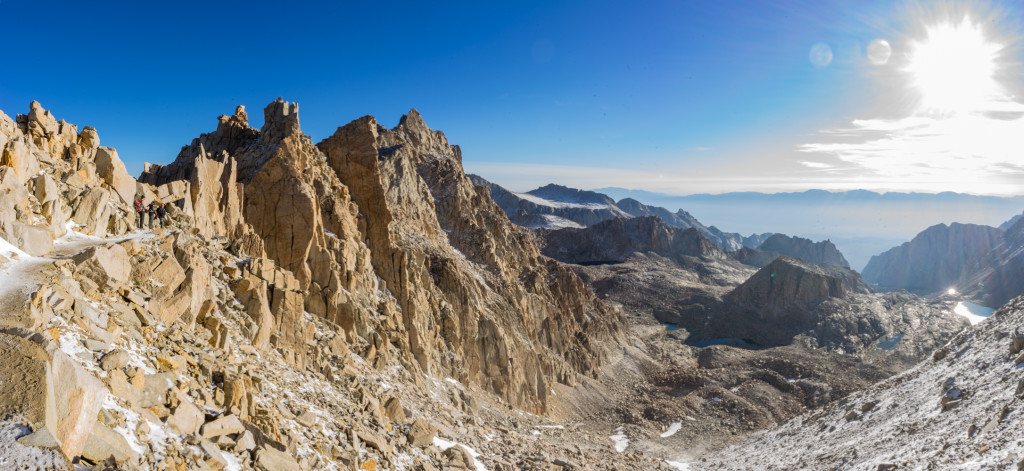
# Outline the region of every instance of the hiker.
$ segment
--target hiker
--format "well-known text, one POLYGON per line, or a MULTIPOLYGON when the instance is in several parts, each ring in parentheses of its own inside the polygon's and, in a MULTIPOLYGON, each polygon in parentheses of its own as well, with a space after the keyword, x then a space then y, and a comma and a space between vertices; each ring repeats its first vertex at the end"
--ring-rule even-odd
POLYGON ((140 230, 144 228, 144 224, 145 208, 142 197, 139 197, 134 204, 135 209, 138 214, 138 227, 140 230))
POLYGON ((158 219, 158 223, 160 228, 165 228, 165 223, 164 219, 166 215, 165 203, 160 203, 157 207, 156 212, 158 219))
POLYGON ((152 230, 153 228, 153 223, 155 218, 156 208, 155 209, 156 202, 154 201, 149 204, 147 210, 149 218, 149 229, 152 230))

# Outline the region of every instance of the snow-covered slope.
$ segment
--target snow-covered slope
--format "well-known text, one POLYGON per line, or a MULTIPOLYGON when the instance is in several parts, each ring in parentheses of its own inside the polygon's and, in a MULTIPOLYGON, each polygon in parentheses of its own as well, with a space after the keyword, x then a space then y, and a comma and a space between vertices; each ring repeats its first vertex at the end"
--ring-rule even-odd
POLYGON ((1011 301, 986 321, 957 336, 929 359, 910 370, 818 411, 798 417, 778 427, 754 434, 745 441, 692 465, 696 469, 738 469, 746 470, 769 469, 842 469, 846 470, 939 469, 943 470, 1020 469, 1024 466, 1024 357, 1021 351, 1024 339, 1016 334, 1024 322, 1024 299, 1023 295, 1011 301))

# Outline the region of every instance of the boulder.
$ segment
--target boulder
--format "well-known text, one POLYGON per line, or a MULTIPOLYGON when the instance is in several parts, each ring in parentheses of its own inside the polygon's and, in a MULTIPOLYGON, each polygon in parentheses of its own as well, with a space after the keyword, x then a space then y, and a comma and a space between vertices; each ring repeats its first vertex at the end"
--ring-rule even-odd
POLYGON ((72 221, 80 226, 80 231, 89 235, 106 236, 109 219, 111 215, 111 210, 108 204, 111 195, 109 191, 100 187, 92 187, 83 195, 72 215, 72 221))
POLYGON ((0 165, 10 166, 13 169, 19 180, 23 184, 34 175, 39 172, 39 164, 24 140, 19 139, 9 142, 2 152, 2 157, 0 157, 0 165))
POLYGON ((228 466, 228 462, 224 457, 218 446, 206 439, 201 439, 199 445, 205 456, 205 463, 211 470, 218 471, 228 466))
POLYGON ((26 187, 20 182, 16 173, 12 168, 0 166, 0 225, 5 225, 18 220, 19 214, 23 214, 29 211, 29 194, 26 187))
POLYGON ((392 397, 385 402, 384 409, 385 415, 391 420, 395 422, 401 423, 405 421, 406 417, 405 413, 400 401, 397 397, 392 397))
POLYGON ((131 358, 130 354, 128 352, 121 349, 116 349, 103 356, 100 362, 101 368, 105 371, 109 371, 127 366, 131 358))
POLYGON ((112 458, 116 464, 120 465, 130 460, 133 460, 136 456, 126 440, 122 435, 100 423, 96 422, 92 427, 91 433, 85 443, 81 456, 95 463, 102 463, 112 458))
POLYGON ((197 432, 202 425, 205 419, 204 413, 192 403, 190 399, 182 393, 174 388, 171 393, 177 395, 178 405, 175 409, 172 415, 168 417, 166 424, 171 430, 181 434, 191 434, 197 432))
POLYGON ((231 435, 244 432, 245 428, 237 416, 233 415, 226 415, 207 423, 203 425, 201 434, 204 438, 213 439, 225 435, 231 435))
POLYGON ((431 423, 423 418, 419 418, 413 423, 407 435, 407 438, 410 445, 416 447, 425 447, 433 444, 433 440, 437 432, 437 428, 431 423))
POLYGON ((4 236, 6 240, 28 254, 34 256, 42 256, 47 254, 53 250, 53 233, 47 228, 43 226, 25 224, 17 221, 7 223, 4 232, 4 236))
POLYGON ((256 451, 254 463, 254 466, 257 471, 301 471, 299 464, 287 453, 271 447, 262 447, 256 451))
POLYGON ((0 333, 0 398, 0 416, 20 415, 37 430, 48 425, 55 425, 57 421, 53 389, 49 381, 51 376, 47 353, 37 344, 20 337, 0 333))
POLYGON ((116 290, 127 282, 131 274, 131 266, 127 252, 122 246, 114 244, 108 247, 96 246, 91 247, 73 257, 76 264, 74 272, 78 276, 90 279, 98 286, 116 290))
POLYGON ((174 292, 181 284, 185 279, 187 275, 174 256, 168 256, 159 264, 154 268, 150 276, 151 279, 154 283, 153 291, 155 296, 162 297, 174 292))
POLYGON ((168 395, 174 386, 176 374, 163 372, 165 373, 148 374, 144 376, 141 392, 140 407, 147 408, 163 404, 167 401, 168 395))
POLYGON ((85 126, 79 134, 77 143, 80 148, 84 150, 97 149, 100 143, 100 139, 97 132, 93 126, 85 126))
POLYGON ((103 146, 99 146, 96 151, 95 160, 97 173, 104 183, 111 188, 123 204, 130 207, 133 202, 136 191, 136 180, 128 174, 124 164, 119 158, 115 149, 103 146))
POLYGON ((30 111, 27 117, 28 132, 34 137, 45 137, 57 134, 59 130, 59 124, 50 112, 44 109, 38 101, 32 101, 30 104, 30 111))
POLYGON ((56 184, 52 177, 48 174, 44 174, 34 177, 34 194, 40 204, 44 204, 48 202, 55 201, 60 198, 60 193, 56 184))
POLYGON ((50 429, 62 444, 64 453, 68 456, 79 456, 86 440, 92 432, 92 428, 107 392, 102 382, 83 369, 77 362, 61 351, 56 350, 51 359, 51 367, 57 425, 50 429))

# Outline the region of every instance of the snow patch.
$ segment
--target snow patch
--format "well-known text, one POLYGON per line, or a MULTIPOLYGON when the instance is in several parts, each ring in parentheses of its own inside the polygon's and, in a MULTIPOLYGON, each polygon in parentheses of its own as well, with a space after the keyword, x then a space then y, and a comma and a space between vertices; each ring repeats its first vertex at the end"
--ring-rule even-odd
POLYGON ((614 443, 614 447, 617 453, 622 453, 627 448, 629 441, 628 437, 624 434, 623 427, 620 426, 615 430, 616 434, 609 437, 614 443))
POLYGON ((433 440, 434 445, 438 447, 442 452, 457 445, 460 446, 472 457, 473 461, 472 466, 478 471, 488 471, 487 469, 478 459, 481 455, 473 449, 465 445, 455 442, 445 440, 435 436, 433 440))
POLYGON ((572 203, 548 200, 528 193, 512 193, 522 199, 538 205, 556 208, 578 208, 599 210, 600 209, 609 209, 609 205, 598 203, 572 203))
POLYGON ((28 427, 9 421, 0 421, 0 469, 62 469, 63 458, 59 452, 42 448, 27 446, 17 443, 16 439, 32 432, 28 427))
POLYGON ((26 253, 15 246, 3 238, 0 238, 0 255, 3 255, 5 257, 10 258, 14 255, 16 255, 20 258, 31 258, 31 256, 26 253))
POLYGON ((666 460, 665 463, 677 470, 682 471, 689 471, 689 467, 688 463, 676 461, 666 460))
POLYGON ((585 226, 569 219, 554 215, 545 214, 541 216, 544 220, 544 227, 553 229, 570 228, 585 228, 585 226))
POLYGON ((666 438, 672 436, 680 430, 682 426, 682 422, 675 422, 670 425, 667 431, 666 431, 660 435, 662 438, 666 438))

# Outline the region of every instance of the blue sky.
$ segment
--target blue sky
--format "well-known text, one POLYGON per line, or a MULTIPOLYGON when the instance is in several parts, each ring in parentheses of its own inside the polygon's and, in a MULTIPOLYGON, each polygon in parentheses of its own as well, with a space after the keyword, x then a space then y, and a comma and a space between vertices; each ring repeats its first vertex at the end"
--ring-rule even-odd
POLYGON ((1019 105, 1021 7, 1018 3, 767 1, 741 2, 662 1, 625 3, 603 1, 427 4, 423 2, 291 2, 49 2, 0 0, 0 28, 8 39, 0 85, 0 108, 9 115, 26 112, 33 98, 68 122, 96 127, 104 145, 115 146, 133 174, 146 162, 167 163, 195 136, 215 128, 217 115, 231 113, 237 104, 247 105, 252 124, 261 125, 263 105, 279 96, 299 102, 303 129, 318 142, 337 127, 368 113, 390 127, 411 107, 463 148, 466 168, 519 191, 552 181, 585 188, 616 186, 680 194, 748 190, 773 192, 811 188, 1020 193, 1024 187, 1024 160, 1007 151, 1024 132, 1019 105), (923 110, 921 91, 906 68, 935 32, 927 28, 946 21, 957 26, 965 16, 996 46, 998 97, 964 110, 923 110), (874 65, 867 55, 869 43, 884 38, 891 46, 891 61, 874 65), (811 49, 828 45, 832 61, 812 64, 811 49), (974 155, 975 141, 992 130, 997 138, 985 137, 985 155, 974 155), (961 154, 932 159, 953 147, 961 154))

